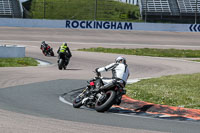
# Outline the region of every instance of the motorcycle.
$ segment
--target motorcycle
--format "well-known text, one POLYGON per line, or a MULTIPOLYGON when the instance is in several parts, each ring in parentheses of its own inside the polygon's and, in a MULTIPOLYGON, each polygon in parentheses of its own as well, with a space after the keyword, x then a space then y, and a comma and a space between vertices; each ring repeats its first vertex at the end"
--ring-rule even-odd
POLYGON ((89 81, 88 80, 88 85, 83 90, 73 101, 73 107, 75 108, 79 108, 83 105, 89 108, 95 109, 98 112, 104 112, 110 109, 112 105, 119 105, 121 102, 122 95, 124 95, 125 94, 124 85, 118 81, 116 79, 116 81, 113 86, 114 87, 103 89, 99 89, 103 84, 104 86, 104 78, 100 76, 102 75, 99 73, 97 73, 97 76, 89 81))
POLYGON ((45 48, 42 44, 40 48, 45 56, 49 55, 50 56, 54 56, 53 48, 52 48, 49 46, 47 46, 46 50, 45 48))
POLYGON ((59 55, 58 64, 58 69, 61 70, 63 69, 66 70, 66 68, 69 63, 70 58, 63 54, 61 54, 59 55))

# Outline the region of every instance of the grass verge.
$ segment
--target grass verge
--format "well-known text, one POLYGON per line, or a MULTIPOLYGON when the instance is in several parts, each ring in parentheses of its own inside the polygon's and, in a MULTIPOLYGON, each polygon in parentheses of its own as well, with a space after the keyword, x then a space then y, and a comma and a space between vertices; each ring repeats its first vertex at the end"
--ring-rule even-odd
POLYGON ((130 49, 113 48, 109 48, 97 47, 99 48, 79 49, 77 50, 82 51, 95 52, 112 53, 120 54, 133 55, 147 56, 162 57, 181 57, 186 58, 184 57, 193 58, 199 58, 200 56, 200 50, 186 50, 170 49, 162 49, 146 48, 130 49))
MULTIPOLYGON (((132 98, 135 99, 144 101, 157 104, 161 104, 173 106, 178 106, 188 108, 200 109, 200 95, 199 97, 200 91, 200 73, 196 74, 184 75, 180 75, 164 76, 159 78, 147 79, 142 80, 139 82, 129 85, 126 86, 127 90, 127 95, 132 98)), ((133 55, 149 56, 160 57, 188 57, 199 58, 200 56, 200 50, 188 50, 166 49, 152 49, 148 48, 136 49, 130 49, 106 48, 98 47, 100 48, 79 49, 81 51, 97 52, 112 53, 122 54, 133 55)), ((200 60, 194 60, 196 61, 200 61, 200 60)))
POLYGON ((37 66, 38 64, 38 62, 34 59, 29 57, 26 57, 22 58, 0 58, 0 67, 18 67, 33 66, 37 66))
POLYGON ((191 60, 193 61, 200 62, 200 60, 191 60))
POLYGON ((200 72, 196 74, 182 75, 164 76, 160 78, 146 79, 140 81, 136 83, 129 85, 126 86, 127 90, 127 95, 132 98, 135 99, 153 103, 158 104, 163 104, 173 106, 177 106, 189 108, 200 109, 200 95, 199 97, 200 91, 200 72))
POLYGON ((44 0, 32 0, 30 8, 30 12, 32 13, 32 18, 37 18, 42 19, 40 18, 53 19, 60 19, 87 20, 94 20, 95 13, 95 9, 97 9, 96 14, 96 20, 113 21, 139 21, 140 15, 139 7, 134 5, 124 3, 115 1, 113 0, 98 0, 97 4, 97 8, 95 5, 95 0, 44 0))

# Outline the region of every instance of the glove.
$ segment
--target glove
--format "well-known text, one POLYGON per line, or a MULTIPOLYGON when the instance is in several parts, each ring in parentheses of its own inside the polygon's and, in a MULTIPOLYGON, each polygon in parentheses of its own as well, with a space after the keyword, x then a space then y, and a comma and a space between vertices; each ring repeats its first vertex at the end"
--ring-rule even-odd
POLYGON ((101 76, 100 72, 98 72, 98 69, 100 68, 96 68, 95 70, 96 74, 98 77, 101 76))

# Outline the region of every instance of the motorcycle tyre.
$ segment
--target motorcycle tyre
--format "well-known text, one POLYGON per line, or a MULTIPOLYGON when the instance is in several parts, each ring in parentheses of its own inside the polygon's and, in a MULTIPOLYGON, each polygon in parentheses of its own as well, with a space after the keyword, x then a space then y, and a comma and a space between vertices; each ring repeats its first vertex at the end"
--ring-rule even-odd
POLYGON ((104 112, 108 110, 114 103, 115 102, 116 92, 112 90, 108 91, 107 90, 106 94, 110 93, 110 95, 106 102, 101 105, 98 105, 98 102, 95 103, 95 110, 98 112, 104 112))
POLYGON ((63 65, 64 70, 66 70, 67 66, 69 62, 69 60, 68 60, 64 62, 63 65))
POLYGON ((82 100, 81 100, 78 102, 76 102, 76 97, 73 101, 73 107, 76 108, 80 108, 83 104, 82 105, 82 100))
POLYGON ((52 50, 50 53, 51 56, 54 56, 54 52, 52 50))
POLYGON ((61 70, 62 70, 63 64, 63 59, 59 59, 58 65, 58 69, 61 70))
POLYGON ((64 64, 63 69, 66 70, 66 66, 64 64))
POLYGON ((44 50, 43 53, 46 57, 47 55, 47 54, 44 50))

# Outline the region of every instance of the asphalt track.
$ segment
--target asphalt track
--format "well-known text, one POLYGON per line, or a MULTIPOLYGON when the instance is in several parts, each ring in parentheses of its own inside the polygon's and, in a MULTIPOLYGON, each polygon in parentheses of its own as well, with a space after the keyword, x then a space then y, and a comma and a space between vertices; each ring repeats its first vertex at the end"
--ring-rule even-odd
MULTIPOLYGON (((199 133, 200 129, 199 122, 191 120, 171 119, 157 118, 140 113, 134 112, 120 112, 110 111, 106 113, 98 113, 92 110, 83 108, 79 109, 74 109, 70 105, 60 102, 59 96, 72 90, 78 89, 86 85, 86 81, 94 76, 92 70, 98 67, 108 64, 114 60, 117 54, 90 53, 74 51, 79 48, 96 47, 116 47, 125 48, 152 47, 159 48, 200 49, 199 41, 200 43, 199 33, 185 33, 165 32, 109 31, 57 29, 21 28, 0 27, 0 44, 18 44, 26 46, 26 56, 28 56, 47 61, 53 63, 48 66, 17 68, 0 68, 0 131, 5 132, 80 132, 143 132, 147 133, 154 132, 199 133), (61 42, 68 42, 72 52, 73 56, 68 68, 66 71, 58 71, 56 64, 56 57, 44 57, 39 48, 41 40, 46 40, 54 48, 54 52, 56 51, 61 42)), ((163 58, 135 56, 126 56, 131 73, 130 79, 152 77, 157 77, 165 75, 188 73, 195 73, 200 72, 200 63, 193 62, 182 59, 163 58)), ((110 76, 108 73, 104 76, 110 76)))

